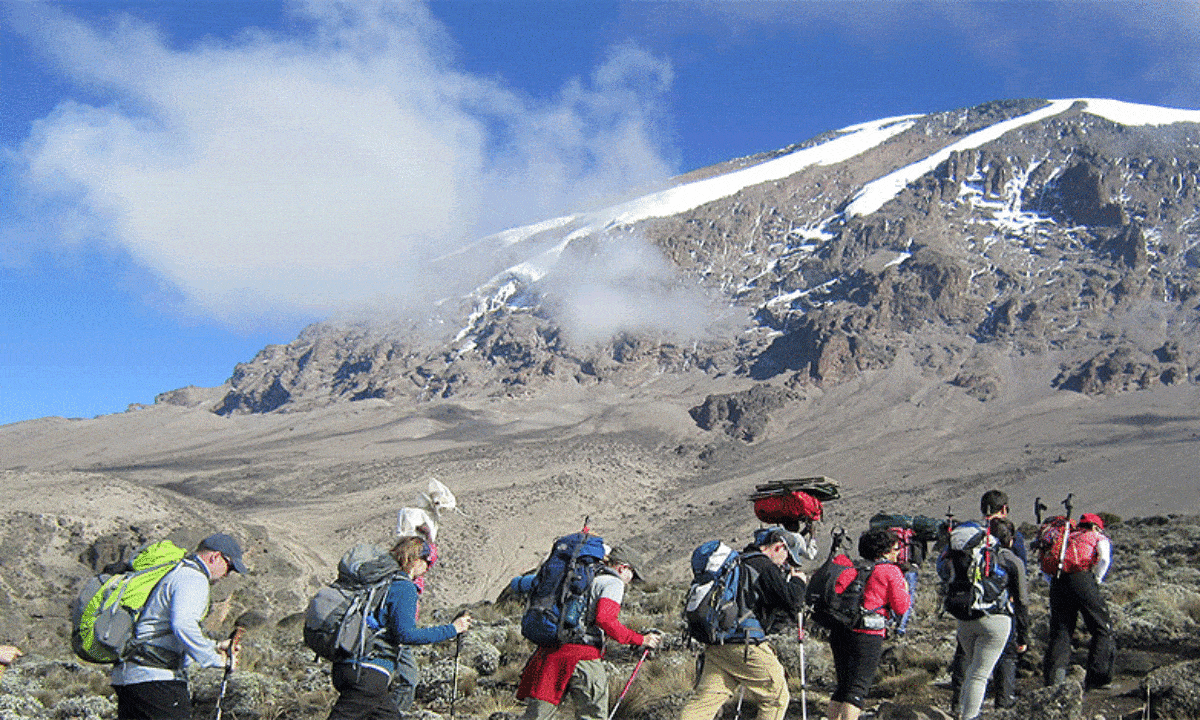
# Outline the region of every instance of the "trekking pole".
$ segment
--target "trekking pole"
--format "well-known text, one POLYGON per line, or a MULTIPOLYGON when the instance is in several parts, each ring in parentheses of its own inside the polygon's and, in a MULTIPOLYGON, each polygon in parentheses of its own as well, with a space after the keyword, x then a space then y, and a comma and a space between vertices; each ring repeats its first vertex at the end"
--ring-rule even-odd
POLYGON ((1073 493, 1069 493, 1062 503, 1066 510, 1066 517, 1063 524, 1062 542, 1055 574, 1055 578, 1060 577, 1065 559, 1070 531, 1070 521, 1072 510, 1072 501, 1073 493))
POLYGON ((734 720, 740 720, 740 716, 744 694, 745 686, 740 684, 739 689, 738 700, 736 706, 735 716, 734 720))
POLYGON ((634 668, 629 679, 625 684, 614 705, 608 717, 608 720, 613 720, 622 701, 630 688, 640 669, 640 668, 650 652, 650 648, 645 648, 640 658, 634 668))
POLYGON ((802 720, 807 720, 807 701, 806 694, 807 690, 806 673, 806 665, 804 623, 804 611, 802 610, 797 614, 798 628, 798 637, 800 644, 800 666, 801 698, 802 720))
POLYGON ((1046 505, 1042 503, 1041 498, 1037 497, 1035 500, 1035 515, 1037 523, 1040 527, 1042 524, 1043 512, 1049 508, 1046 505))
POLYGON ((241 638, 245 631, 245 627, 238 625, 230 635, 227 658, 216 704, 215 720, 221 720, 223 709, 223 701, 226 691, 228 682, 233 670, 234 657, 241 638))
MULTIPOLYGON (((455 638, 455 651, 453 660, 452 681, 452 694, 450 706, 450 719, 453 720, 454 716, 457 693, 457 686, 459 662, 463 638, 463 633, 458 633, 455 638)), ((467 611, 463 610, 453 619, 457 620, 467 613, 467 611)))

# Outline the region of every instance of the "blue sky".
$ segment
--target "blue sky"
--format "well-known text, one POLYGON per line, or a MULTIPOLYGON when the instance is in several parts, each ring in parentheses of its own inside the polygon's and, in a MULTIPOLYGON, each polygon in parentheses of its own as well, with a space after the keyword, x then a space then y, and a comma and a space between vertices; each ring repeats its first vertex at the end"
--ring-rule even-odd
POLYGON ((172 0, 37 2, 0 0, 0 424, 50 415, 91 418, 185 385, 215 386, 267 344, 289 342, 308 322, 346 314, 404 312, 408 301, 474 278, 428 278, 424 262, 483 234, 598 203, 714 162, 786 146, 825 131, 881 117, 954 109, 1003 98, 1102 97, 1191 109, 1200 108, 1200 10, 1195 3, 1145 2, 626 2, 550 0, 357 0, 351 1, 172 0))

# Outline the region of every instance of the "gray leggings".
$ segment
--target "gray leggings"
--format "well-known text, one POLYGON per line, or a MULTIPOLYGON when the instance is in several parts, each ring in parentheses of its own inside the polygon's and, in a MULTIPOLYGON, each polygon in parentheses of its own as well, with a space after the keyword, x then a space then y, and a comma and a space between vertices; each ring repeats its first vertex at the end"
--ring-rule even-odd
POLYGON ((966 664, 959 708, 961 720, 972 720, 980 714, 989 677, 1005 647, 1011 628, 1012 619, 1010 615, 997 614, 970 621, 958 621, 958 641, 965 651, 966 664))

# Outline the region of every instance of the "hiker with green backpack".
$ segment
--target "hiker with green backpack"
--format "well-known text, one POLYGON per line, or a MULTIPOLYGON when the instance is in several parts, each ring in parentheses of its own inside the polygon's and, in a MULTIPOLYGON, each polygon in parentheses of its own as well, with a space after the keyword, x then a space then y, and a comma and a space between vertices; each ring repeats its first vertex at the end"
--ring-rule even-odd
POLYGON ((209 536, 200 542, 195 552, 186 554, 154 585, 134 621, 131 639, 112 670, 111 683, 116 693, 119 720, 191 720, 191 703, 185 670, 189 666, 212 667, 232 667, 236 665, 237 652, 228 639, 218 643, 207 637, 200 624, 208 609, 210 586, 234 572, 246 574, 241 547, 233 537, 223 533, 209 536))

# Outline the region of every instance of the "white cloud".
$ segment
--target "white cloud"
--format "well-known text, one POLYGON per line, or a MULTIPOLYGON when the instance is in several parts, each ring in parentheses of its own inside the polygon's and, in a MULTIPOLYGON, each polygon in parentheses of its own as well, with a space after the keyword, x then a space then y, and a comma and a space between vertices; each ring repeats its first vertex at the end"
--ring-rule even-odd
POLYGON ((637 235, 620 233, 589 237, 572 242, 539 285, 568 343, 577 347, 590 347, 604 344, 623 332, 648 333, 679 341, 706 336, 706 331, 730 319, 699 286, 687 281, 674 264, 668 261, 654 245, 637 235))
POLYGON ((129 19, 104 32, 48 7, 37 25, 35 43, 50 50, 73 83, 102 92, 108 103, 65 101, 36 125, 22 152, 28 188, 42 198, 68 199, 72 228, 81 214, 89 221, 72 239, 102 237, 178 288, 188 309, 232 322, 252 321, 281 313, 328 313, 407 293, 421 276, 425 259, 473 237, 665 177, 674 169, 663 157, 658 100, 671 83, 670 65, 634 47, 618 47, 590 80, 569 79, 558 96, 547 101, 524 97, 499 81, 466 75, 451 65, 444 32, 421 2, 312 2, 303 5, 317 32, 300 40, 250 30, 235 42, 208 42, 180 50, 152 28, 129 19))

